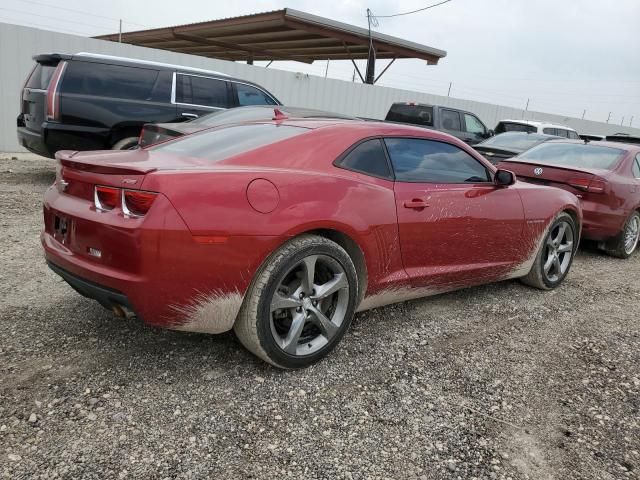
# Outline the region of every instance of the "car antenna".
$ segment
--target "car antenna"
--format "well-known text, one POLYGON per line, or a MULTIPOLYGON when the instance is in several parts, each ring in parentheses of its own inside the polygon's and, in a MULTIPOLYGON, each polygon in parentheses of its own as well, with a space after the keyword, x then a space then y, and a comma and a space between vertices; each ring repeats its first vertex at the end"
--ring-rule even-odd
POLYGON ((279 121, 288 119, 288 116, 283 113, 280 109, 276 108, 274 108, 274 116, 272 119, 272 120, 279 121))

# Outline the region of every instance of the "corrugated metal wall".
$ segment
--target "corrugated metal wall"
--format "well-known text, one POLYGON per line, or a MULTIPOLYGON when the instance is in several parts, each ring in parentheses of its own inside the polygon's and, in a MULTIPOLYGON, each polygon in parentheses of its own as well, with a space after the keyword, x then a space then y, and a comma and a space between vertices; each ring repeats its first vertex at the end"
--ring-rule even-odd
MULTIPOLYGON (((452 106, 474 112, 492 129, 500 119, 524 117, 522 110, 491 104, 385 87, 367 85, 306 75, 266 68, 115 43, 21 26, 0 23, 0 152, 21 151, 16 138, 16 118, 19 112, 19 96, 26 76, 33 66, 32 56, 41 53, 77 53, 83 51, 158 61, 219 71, 259 83, 272 92, 286 105, 316 108, 345 114, 375 118, 383 118, 391 104, 396 101, 412 101, 452 106)), ((526 119, 544 120, 571 126, 582 133, 605 134, 624 132, 640 135, 640 129, 619 126, 538 112, 527 112, 526 119)))

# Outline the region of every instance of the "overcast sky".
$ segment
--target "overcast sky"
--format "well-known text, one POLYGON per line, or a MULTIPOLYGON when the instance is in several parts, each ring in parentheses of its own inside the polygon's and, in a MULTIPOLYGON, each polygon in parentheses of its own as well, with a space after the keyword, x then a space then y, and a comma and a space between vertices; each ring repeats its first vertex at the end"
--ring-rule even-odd
MULTIPOLYGON (((435 67, 418 60, 398 60, 378 82, 383 85, 444 95, 453 81, 451 96, 524 108, 529 97, 529 109, 578 117, 586 110, 585 119, 605 121, 611 111, 611 123, 628 125, 633 115, 633 127, 640 127, 640 0, 534 0, 452 0, 446 4, 418 13, 401 17, 380 19, 376 30, 447 51, 447 56, 435 67)), ((442 0, 358 0, 328 1, 294 0, 237 0, 233 2, 216 0, 157 0, 150 2, 127 0, 96 1, 88 0, 3 0, 0 4, 0 21, 20 24, 90 36, 117 31, 119 18, 123 19, 125 31, 203 21, 289 7, 366 28, 366 8, 378 15, 388 15, 420 8, 442 0)), ((271 67, 324 75, 327 62, 317 62, 312 65, 290 62, 275 62, 271 67)), ((329 77, 352 80, 353 68, 349 61, 330 62, 328 73, 329 77)), ((378 71, 383 68, 387 60, 378 61, 378 71)))

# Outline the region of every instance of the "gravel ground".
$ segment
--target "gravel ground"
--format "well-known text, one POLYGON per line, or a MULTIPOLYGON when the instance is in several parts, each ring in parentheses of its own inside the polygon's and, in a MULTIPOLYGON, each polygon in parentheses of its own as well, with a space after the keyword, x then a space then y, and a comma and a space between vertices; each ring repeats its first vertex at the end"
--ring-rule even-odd
POLYGON ((359 316, 333 355, 306 371, 284 372, 271 368, 243 350, 232 334, 212 336, 164 331, 114 317, 94 302, 80 297, 44 266, 39 243, 42 193, 54 178, 53 161, 33 158, 26 160, 0 159, 0 328, 0 476, 7 478, 257 478, 393 478, 636 479, 640 470, 640 254, 627 261, 612 259, 589 247, 582 249, 565 284, 553 292, 532 291, 514 280, 375 310, 359 316))

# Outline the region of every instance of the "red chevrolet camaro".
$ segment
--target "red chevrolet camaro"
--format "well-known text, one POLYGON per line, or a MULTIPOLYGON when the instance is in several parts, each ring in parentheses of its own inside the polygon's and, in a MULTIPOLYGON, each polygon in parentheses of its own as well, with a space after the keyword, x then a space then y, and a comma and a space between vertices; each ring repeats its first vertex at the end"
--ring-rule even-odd
POLYGON ((583 226, 583 238, 598 241, 601 247, 611 255, 621 258, 628 258, 637 248, 640 237, 640 145, 599 141, 591 143, 564 139, 551 141, 539 145, 511 159, 499 163, 498 167, 509 169, 517 174, 518 178, 528 182, 558 187, 573 193, 580 199, 584 217, 583 226))
POLYGON ((233 329, 248 350, 275 366, 289 368, 305 367, 329 353, 344 334, 356 311, 488 282, 517 278, 542 290, 557 287, 568 273, 579 238, 582 220, 578 198, 560 189, 517 182, 512 172, 497 169, 464 143, 447 134, 403 125, 342 120, 292 120, 277 114, 274 120, 218 127, 138 151, 59 152, 56 182, 45 194, 42 241, 49 266, 76 290, 120 315, 137 315, 148 324, 177 330, 218 333, 233 329))

